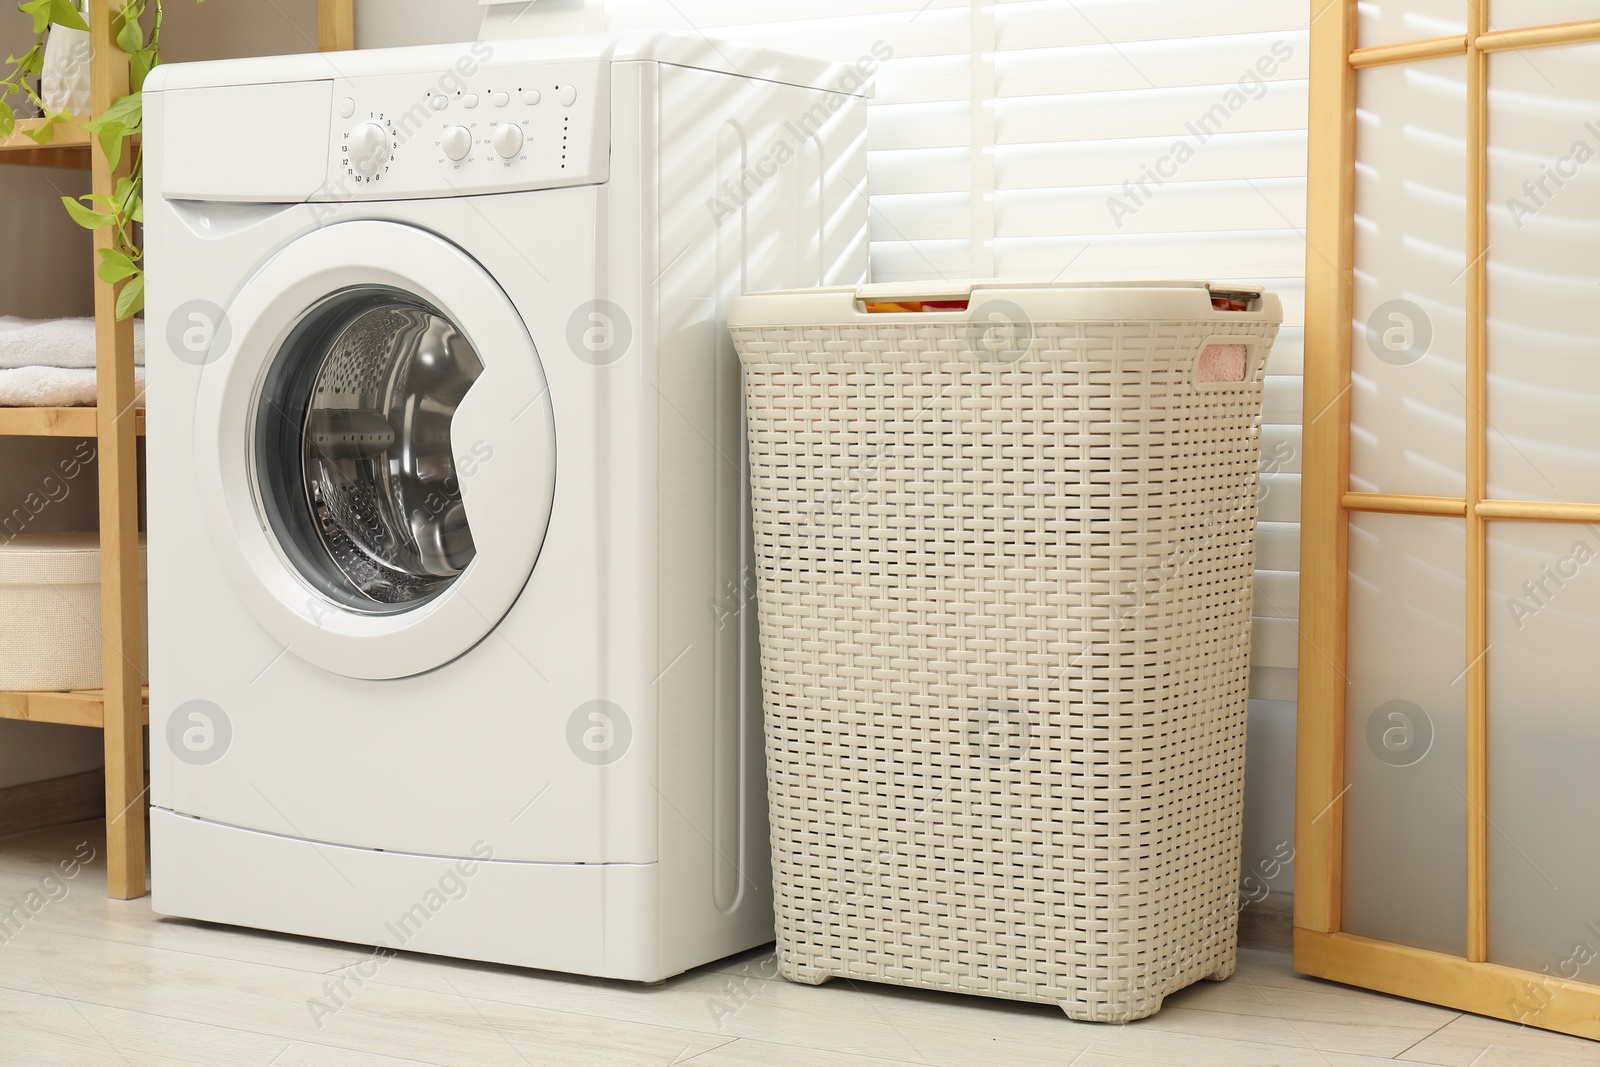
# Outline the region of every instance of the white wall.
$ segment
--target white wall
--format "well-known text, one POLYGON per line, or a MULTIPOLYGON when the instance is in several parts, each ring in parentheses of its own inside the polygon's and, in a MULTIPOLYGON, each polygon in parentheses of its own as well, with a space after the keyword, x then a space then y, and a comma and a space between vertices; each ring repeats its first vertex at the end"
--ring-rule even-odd
POLYGON ((1273 893, 1293 894, 1293 865, 1282 861, 1294 844, 1295 788, 1296 703, 1252 699, 1249 710, 1242 857, 1242 877, 1254 876, 1273 893))

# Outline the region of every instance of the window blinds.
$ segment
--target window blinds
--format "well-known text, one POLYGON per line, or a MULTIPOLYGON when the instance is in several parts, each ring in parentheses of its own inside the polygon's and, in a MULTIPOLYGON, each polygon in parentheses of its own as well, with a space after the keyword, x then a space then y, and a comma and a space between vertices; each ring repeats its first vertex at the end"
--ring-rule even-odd
POLYGON ((1239 0, 1227 5, 1171 0, 605 0, 611 30, 663 29, 695 32, 845 61, 884 56, 868 118, 873 278, 880 281, 999 276, 1074 279, 1196 278, 1265 283, 1285 298, 1286 322, 1268 367, 1251 695, 1293 701, 1295 690, 1307 101, 1308 6, 1301 0, 1239 0))

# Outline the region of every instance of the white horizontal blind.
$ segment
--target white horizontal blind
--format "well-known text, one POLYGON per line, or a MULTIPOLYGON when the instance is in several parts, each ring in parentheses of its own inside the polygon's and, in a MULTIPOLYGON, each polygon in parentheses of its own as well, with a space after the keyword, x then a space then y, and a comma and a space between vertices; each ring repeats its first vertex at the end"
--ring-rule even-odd
POLYGON ((891 56, 881 66, 869 118, 873 277, 877 282, 982 276, 1062 278, 1199 278, 1267 284, 1285 298, 1286 322, 1268 368, 1252 696, 1295 700, 1307 100, 1308 5, 1302 0, 927 0, 605 0, 611 28, 684 30, 845 61, 891 56))

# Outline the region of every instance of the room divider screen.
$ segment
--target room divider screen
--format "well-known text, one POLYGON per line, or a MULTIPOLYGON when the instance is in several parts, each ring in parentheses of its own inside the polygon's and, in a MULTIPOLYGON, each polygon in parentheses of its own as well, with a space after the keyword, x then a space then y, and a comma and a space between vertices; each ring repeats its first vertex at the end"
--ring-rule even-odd
POLYGON ((1313 0, 1299 719, 1295 967, 1309 974, 1587 1037, 1600 1036, 1600 582, 1600 21, 1591 0, 1313 0))

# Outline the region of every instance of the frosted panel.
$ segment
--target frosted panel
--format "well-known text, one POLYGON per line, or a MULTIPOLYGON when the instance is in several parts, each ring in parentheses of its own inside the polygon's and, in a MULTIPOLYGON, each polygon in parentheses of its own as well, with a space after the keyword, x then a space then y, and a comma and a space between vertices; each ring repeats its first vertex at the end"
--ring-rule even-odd
POLYGON ((1358 71, 1354 313, 1352 367, 1351 488, 1360 491, 1452 496, 1464 495, 1465 346, 1466 60, 1455 57, 1358 71))
POLYGON ((1498 30, 1519 27, 1549 25, 1600 18, 1600 5, 1594 0, 1491 0, 1489 9, 1491 29, 1498 30))
POLYGON ((1365 47, 1406 42, 1443 36, 1465 34, 1467 0, 1363 0, 1358 5, 1359 15, 1358 28, 1359 46, 1365 47))
MULTIPOLYGON (((1600 984, 1600 852, 1593 832, 1600 801, 1600 668, 1595 641, 1600 632, 1600 527, 1496 522, 1490 528, 1489 766, 1490 770, 1489 921, 1490 961, 1600 984)), ((1523 1007, 1532 1012, 1543 1004, 1532 994, 1523 1007)))
POLYGON ((1461 520, 1358 513, 1350 523, 1350 600, 1347 711, 1343 929, 1353 934, 1458 955, 1465 954, 1466 891, 1464 675, 1465 527, 1461 520))
POLYGON ((1600 316, 1600 112, 1594 99, 1600 80, 1600 46, 1584 45, 1495 54, 1490 57, 1489 308, 1489 491, 1497 498, 1600 502, 1600 365, 1595 340, 1600 316))

